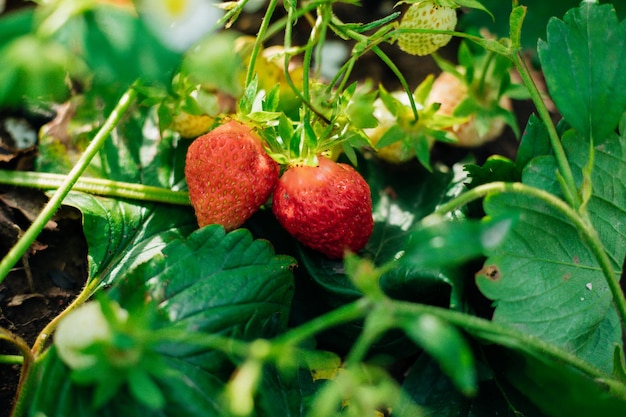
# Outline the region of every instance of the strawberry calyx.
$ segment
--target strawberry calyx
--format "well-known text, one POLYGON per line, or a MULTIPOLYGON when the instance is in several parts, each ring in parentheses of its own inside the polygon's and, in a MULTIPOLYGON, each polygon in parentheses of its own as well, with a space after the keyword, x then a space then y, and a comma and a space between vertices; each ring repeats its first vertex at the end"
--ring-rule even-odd
POLYGON ((366 129, 377 155, 382 159, 394 164, 404 163, 415 157, 424 166, 430 170, 430 151, 435 141, 446 142, 455 142, 455 136, 444 129, 466 121, 465 117, 457 117, 440 113, 438 103, 428 103, 428 97, 433 85, 434 75, 429 75, 412 93, 417 106, 418 119, 415 118, 409 104, 408 94, 404 91, 387 92, 384 88, 380 86, 380 96, 374 113, 380 123, 373 129, 366 129))
POLYGON ((373 115, 375 99, 378 93, 368 85, 351 85, 338 96, 324 90, 322 84, 315 84, 315 112, 307 111, 307 105, 303 103, 300 109, 298 118, 293 119, 276 107, 278 92, 276 88, 269 92, 256 90, 257 85, 253 82, 240 102, 237 116, 254 127, 264 141, 268 152, 273 159, 282 166, 317 166, 319 154, 334 160, 341 154, 345 154, 352 163, 356 164, 356 149, 371 145, 369 139, 364 132, 365 128, 376 126, 377 122, 373 115))
POLYGON ((477 146, 487 141, 495 139, 507 124, 517 137, 521 134, 512 107, 511 99, 523 99, 529 97, 526 89, 511 82, 511 62, 504 57, 488 52, 474 52, 466 42, 462 42, 459 48, 459 66, 434 54, 435 61, 443 71, 435 82, 429 98, 429 103, 439 103, 441 114, 468 118, 467 123, 453 126, 452 130, 457 137, 457 143, 462 146, 477 146))

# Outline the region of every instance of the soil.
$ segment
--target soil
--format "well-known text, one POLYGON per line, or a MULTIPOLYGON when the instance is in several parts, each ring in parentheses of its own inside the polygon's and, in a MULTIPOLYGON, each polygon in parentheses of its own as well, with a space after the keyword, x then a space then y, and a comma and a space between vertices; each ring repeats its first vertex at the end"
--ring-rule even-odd
MULTIPOLYGON (((33 245, 29 253, 0 285, 0 326, 32 346, 42 329, 73 300, 87 279, 87 246, 83 233, 80 213, 68 207, 63 207, 33 245)), ((27 227, 46 201, 46 196, 42 192, 0 186, 0 258, 4 255, 27 227)), ((468 153, 472 153, 479 164, 494 153, 513 158, 518 143, 511 130, 507 129, 500 138, 480 148, 469 151, 446 146, 436 146, 434 158, 444 160, 458 160, 468 153)), ((395 46, 387 45, 382 48, 408 77, 409 86, 414 87, 428 74, 440 72, 433 60, 427 57, 415 57, 402 53, 395 46)), ((0 128, 0 169, 29 170, 36 152, 36 146, 25 150, 12 148, 10 138, 0 128)), ((386 68, 374 54, 364 56, 359 66, 359 70, 351 76, 355 79, 369 79, 381 83, 389 90, 398 89, 400 85, 393 73, 386 68)), ((20 366, 2 364, 0 368, 0 417, 9 416, 19 380, 20 366)), ((362 9, 350 9, 350 5, 343 5, 336 13, 347 21, 367 21, 389 12, 376 7, 389 7, 385 3, 369 0, 362 9), (358 16, 363 12, 368 16, 358 16)), ((49 115, 0 114, 0 124, 9 117, 24 118, 36 132, 42 124, 49 120, 49 115)), ((236 27, 243 32, 254 34, 260 18, 254 15, 241 17, 236 27)), ((514 106, 520 126, 524 126, 534 107, 529 102, 516 102, 514 106)), ((0 341, 0 355, 18 355, 16 349, 6 342, 0 341)), ((440 53, 448 59, 454 60, 457 45, 453 42, 440 53)), ((10 1, 6 4, 9 9, 24 2, 10 1)))

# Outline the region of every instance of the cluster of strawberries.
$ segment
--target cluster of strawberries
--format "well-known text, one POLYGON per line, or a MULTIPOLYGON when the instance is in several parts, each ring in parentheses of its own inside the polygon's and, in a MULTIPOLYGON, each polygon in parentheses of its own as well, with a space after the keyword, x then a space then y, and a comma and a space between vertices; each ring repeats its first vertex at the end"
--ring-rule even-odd
MULTIPOLYGON (((342 258, 347 251, 357 252, 366 245, 373 230, 372 200, 368 184, 354 168, 318 154, 314 165, 286 164, 283 169, 268 153, 261 138, 244 122, 231 120, 200 136, 192 143, 188 151, 185 170, 191 202, 200 226, 220 223, 227 231, 240 227, 263 205, 269 202, 277 221, 299 242, 332 258, 342 258)), ((398 46, 408 54, 427 55, 448 43, 457 21, 455 8, 437 0, 412 1, 401 22, 398 46)), ((193 129, 182 136, 197 137, 200 131, 193 129)), ((279 69, 268 64, 262 70, 279 69)), ((398 124, 398 115, 392 115, 393 122, 398 124)), ((381 122, 378 131, 389 126, 381 122)), ((372 144, 379 133, 372 132, 372 144)), ((405 161, 405 155, 397 161, 405 161)), ((185 119, 183 125, 190 125, 185 119)))
POLYGON ((260 138, 249 126, 237 121, 229 121, 194 140, 187 153, 185 173, 188 185, 190 199, 200 227, 210 224, 221 224, 227 230, 238 228, 272 197, 272 210, 281 225, 301 243, 332 258, 342 258, 346 250, 356 252, 365 246, 373 230, 372 203, 369 186, 361 175, 349 165, 337 162, 319 155, 317 166, 288 166, 280 177, 280 166, 267 153, 260 138))

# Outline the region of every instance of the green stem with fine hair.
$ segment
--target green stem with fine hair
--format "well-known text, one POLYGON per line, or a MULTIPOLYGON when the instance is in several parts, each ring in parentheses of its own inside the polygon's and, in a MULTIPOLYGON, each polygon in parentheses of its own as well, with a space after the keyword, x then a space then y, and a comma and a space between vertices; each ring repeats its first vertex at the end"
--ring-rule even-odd
POLYGON ((99 151, 110 134, 134 101, 137 95, 136 82, 125 92, 105 122, 80 158, 38 216, 17 242, 0 262, 0 283, 4 280, 14 266, 22 257, 61 205, 64 199, 95 156, 99 151))
MULTIPOLYGON (((133 199, 138 200, 180 205, 190 205, 188 193, 183 191, 175 191, 165 188, 125 182, 114 181, 106 179, 81 177, 77 180, 71 190, 114 198, 133 199)), ((66 179, 65 175, 49 173, 17 171, 0 170, 0 184, 34 188, 45 190, 52 190, 60 188, 66 179)))
MULTIPOLYGON (((389 304, 390 314, 398 319, 406 316, 413 317, 417 315, 428 314, 435 316, 465 330, 474 336, 489 342, 496 341, 503 346, 512 347, 529 353, 540 354, 548 357, 555 362, 569 365, 577 369, 590 377, 602 379, 608 376, 603 372, 572 354, 534 336, 523 333, 509 326, 504 326, 485 319, 449 309, 427 305, 401 301, 395 301, 389 304)), ((621 389, 626 390, 626 386, 621 389)))
POLYGON ((512 54, 510 58, 512 59, 525 85, 528 89, 531 97, 539 115, 547 130, 551 145, 558 167, 559 180, 563 192, 568 202, 576 209, 580 208, 582 202, 573 175, 572 171, 557 131, 540 92, 531 76, 525 60, 524 60, 518 52, 512 54))
POLYGON ((265 38, 265 35, 269 27, 272 16, 278 4, 278 0, 271 0, 264 15, 261 25, 257 34, 254 46, 250 58, 248 69, 247 71, 244 89, 248 87, 252 81, 255 73, 256 61, 259 54, 262 48, 262 43, 265 38))
POLYGON ((333 327, 355 321, 361 319, 367 315, 372 306, 372 300, 366 298, 362 298, 350 303, 342 306, 323 315, 317 317, 292 329, 272 340, 276 343, 291 346, 295 346, 323 331, 333 327))
MULTIPOLYGON (((3 328, 0 327, 0 339, 9 343, 18 349, 22 356, 20 379, 19 379, 17 392, 21 394, 23 387, 29 383, 32 374, 31 370, 35 361, 35 357, 29 347, 25 340, 3 328)), ((17 409, 21 401, 17 401, 13 408, 13 411, 17 409)), ((19 415, 13 413, 10 415, 19 415)), ((4 355, 6 359, 6 355, 4 355)))

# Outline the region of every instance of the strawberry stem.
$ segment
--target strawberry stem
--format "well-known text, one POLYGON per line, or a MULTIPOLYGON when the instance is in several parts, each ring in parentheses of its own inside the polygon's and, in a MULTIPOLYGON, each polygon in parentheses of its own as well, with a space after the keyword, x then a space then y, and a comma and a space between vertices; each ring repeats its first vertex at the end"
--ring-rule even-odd
MULTIPOLYGON (((353 58, 355 60, 363 53, 370 49, 387 65, 396 76, 409 97, 410 104, 415 121, 419 119, 417 107, 411 90, 405 78, 402 73, 392 60, 381 50, 378 44, 392 36, 393 32, 383 32, 379 34, 374 42, 368 37, 350 29, 346 28, 343 22, 333 15, 331 16, 334 28, 341 28, 338 34, 344 37, 349 37, 368 46, 366 48, 362 48, 361 54, 353 58)), ((344 74, 344 78, 340 87, 344 87, 347 80, 347 74, 344 74)), ((352 68, 352 66, 345 66, 341 68, 352 68)))
POLYGON ((566 199, 574 208, 578 209, 581 205, 581 199, 574 179, 573 174, 559 136, 550 114, 536 85, 530 74, 526 61, 521 57, 520 53, 517 51, 510 55, 524 83, 528 89, 537 111, 547 130, 555 156, 559 170, 558 172, 562 190, 566 199))
MULTIPOLYGON (((20 351, 22 360, 18 363, 18 359, 12 355, 2 355, 4 360, 0 363, 9 364, 10 357, 17 364, 22 365, 17 392, 22 394, 18 398, 26 398, 27 396, 23 395, 23 391, 24 384, 30 380, 32 365, 34 362, 35 358, 26 341, 17 335, 1 327, 0 328, 0 340, 10 343, 12 345, 20 351)), ((25 405, 23 400, 21 401, 18 399, 14 405, 11 415, 21 415, 15 412, 21 405, 25 405)))
POLYGON ((505 326, 489 320, 461 312, 439 307, 404 301, 394 301, 390 306, 393 315, 398 323, 404 316, 411 318, 421 314, 430 314, 448 322, 453 325, 463 329, 481 339, 488 340, 494 337, 501 341, 509 341, 514 344, 516 348, 521 346, 525 351, 547 356, 557 362, 569 365, 587 375, 594 378, 604 379, 608 376, 597 368, 571 353, 552 344, 546 342, 539 338, 520 331, 511 326, 505 326))
MULTIPOLYGON (((165 188, 132 183, 122 182, 105 179, 84 177, 77 180, 71 190, 109 197, 131 199, 181 205, 189 205, 188 193, 181 191, 173 191, 165 188)), ((66 176, 61 174, 34 172, 0 170, 0 184, 34 188, 46 190, 57 189, 62 186, 66 176)))
POLYGON ((405 91, 406 91, 409 99, 411 109, 414 117, 414 121, 417 122, 419 118, 417 107, 414 98, 413 93, 410 88, 407 82, 402 73, 392 60, 377 46, 374 46, 372 49, 377 56, 388 66, 397 77, 405 91))
POLYGON ((22 257, 61 205, 63 200, 67 195, 95 156, 99 151, 110 134, 132 104, 137 96, 138 81, 136 80, 122 96, 111 113, 80 158, 38 216, 17 242, 0 262, 0 283, 4 280, 12 268, 22 257))
POLYGON ((279 0, 271 0, 264 15, 262 22, 256 37, 254 46, 251 54, 245 82, 244 89, 248 87, 252 81, 254 77, 255 71, 256 61, 262 47, 262 43, 265 37, 265 35, 269 27, 271 18, 275 10, 279 0))
POLYGON ((488 79, 489 70, 491 65, 494 61, 495 57, 495 53, 492 51, 486 51, 487 56, 481 68, 478 68, 481 72, 478 77, 476 90, 476 95, 481 101, 484 99, 489 99, 485 96, 487 77, 488 79))

